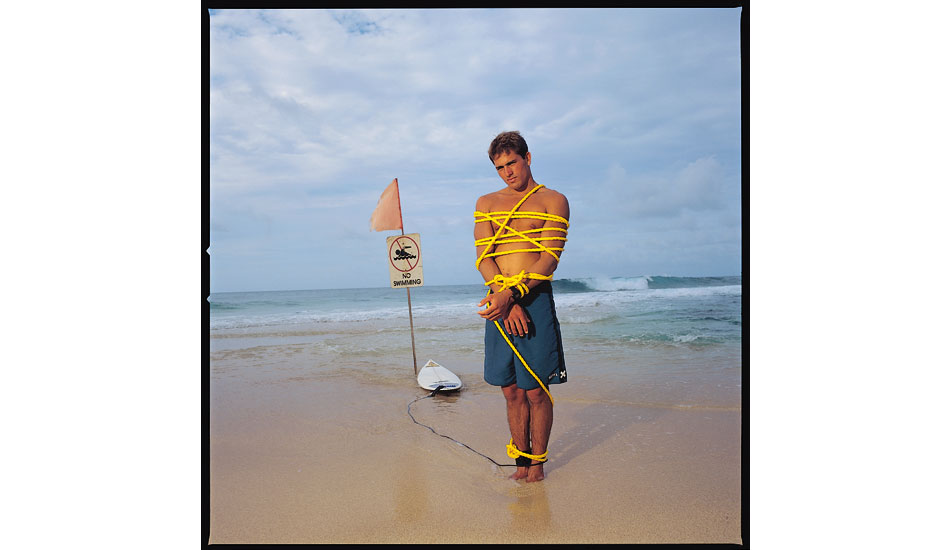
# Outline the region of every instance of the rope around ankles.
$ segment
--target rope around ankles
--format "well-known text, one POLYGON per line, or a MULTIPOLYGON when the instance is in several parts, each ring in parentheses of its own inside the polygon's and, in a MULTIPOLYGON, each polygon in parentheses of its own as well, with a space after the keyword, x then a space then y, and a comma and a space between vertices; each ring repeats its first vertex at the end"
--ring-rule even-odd
MULTIPOLYGON (((485 258, 493 257, 522 252, 534 252, 549 253, 558 263, 560 259, 556 251, 564 251, 563 247, 548 247, 541 243, 542 237, 532 238, 528 234, 538 234, 548 231, 562 232, 564 236, 546 236, 542 240, 566 242, 569 222, 566 218, 553 214, 538 212, 517 212, 518 208, 534 193, 545 186, 539 184, 531 190, 508 212, 474 212, 475 223, 487 222, 497 224, 498 228, 493 236, 475 240, 475 247, 486 246, 476 261, 476 270, 485 258), (509 222, 513 219, 533 219, 563 223, 566 227, 544 227, 520 231, 510 227, 509 222), (531 243, 536 247, 496 252, 489 252, 496 244, 531 243), (499 240, 505 230, 509 231, 503 239, 499 240)), ((522 272, 510 278, 499 273, 485 283, 486 287, 495 284, 501 286, 500 292, 509 288, 516 288, 523 298, 529 291, 525 281, 530 279, 539 280, 552 280, 554 275, 522 272)), ((534 372, 505 333, 498 321, 494 321, 495 326, 528 372, 545 392, 553 405, 554 399, 547 387, 534 372)), ((531 455, 516 448, 512 438, 506 448, 508 456, 517 460, 522 456, 542 463, 546 461, 547 451, 539 455, 531 455)), ((490 287, 486 297, 492 294, 490 287)))
POLYGON ((508 445, 506 447, 507 455, 511 458, 518 460, 520 456, 527 459, 540 461, 538 463, 543 463, 547 461, 547 456, 548 452, 547 450, 543 453, 539 455, 533 455, 520 451, 513 443, 513 438, 511 438, 508 445))

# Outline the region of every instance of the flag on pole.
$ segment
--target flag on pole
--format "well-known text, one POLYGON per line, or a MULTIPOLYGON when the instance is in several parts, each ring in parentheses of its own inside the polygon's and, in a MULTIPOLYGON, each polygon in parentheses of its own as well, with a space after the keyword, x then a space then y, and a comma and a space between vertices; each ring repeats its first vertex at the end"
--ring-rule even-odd
POLYGON ((402 230, 403 228, 398 187, 398 182, 395 177, 390 185, 384 190, 370 219, 370 227, 372 231, 397 230, 402 230))

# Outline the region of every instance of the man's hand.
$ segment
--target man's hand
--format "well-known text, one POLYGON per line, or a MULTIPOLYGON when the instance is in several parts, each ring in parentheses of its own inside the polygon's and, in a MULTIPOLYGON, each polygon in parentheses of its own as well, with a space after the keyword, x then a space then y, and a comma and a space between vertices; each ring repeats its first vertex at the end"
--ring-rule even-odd
POLYGON ((504 325, 509 334, 516 335, 522 337, 526 335, 528 331, 528 324, 530 321, 526 313, 520 304, 514 303, 504 321, 504 325))
POLYGON ((514 303, 512 290, 507 289, 498 293, 490 294, 481 300, 479 307, 484 306, 487 302, 490 306, 486 309, 478 311, 479 316, 491 321, 495 321, 506 318, 514 303))

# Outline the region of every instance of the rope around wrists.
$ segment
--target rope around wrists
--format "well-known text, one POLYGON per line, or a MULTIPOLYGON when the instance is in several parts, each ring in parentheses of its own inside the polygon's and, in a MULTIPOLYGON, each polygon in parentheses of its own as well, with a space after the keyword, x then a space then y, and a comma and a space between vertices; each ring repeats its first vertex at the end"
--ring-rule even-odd
POLYGON ((553 275, 546 276, 538 273, 527 273, 523 270, 518 274, 511 277, 507 277, 501 274, 497 274, 490 280, 485 283, 485 287, 494 284, 500 286, 499 292, 509 289, 516 289, 519 294, 516 298, 522 298, 528 294, 530 290, 525 281, 528 280, 553 280, 553 275))

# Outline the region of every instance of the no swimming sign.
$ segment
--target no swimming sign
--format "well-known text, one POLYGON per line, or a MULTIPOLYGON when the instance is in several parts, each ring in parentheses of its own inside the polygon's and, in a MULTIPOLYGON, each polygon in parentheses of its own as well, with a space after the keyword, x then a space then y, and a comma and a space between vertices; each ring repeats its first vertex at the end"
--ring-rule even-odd
POLYGON ((420 234, 415 233, 396 236, 387 237, 387 244, 389 268, 392 288, 423 286, 423 276, 420 234))

